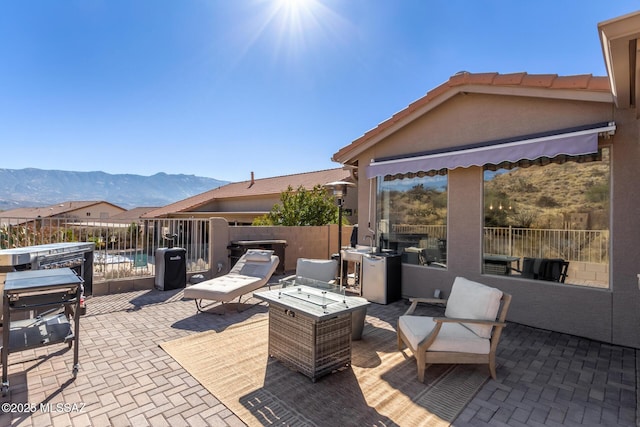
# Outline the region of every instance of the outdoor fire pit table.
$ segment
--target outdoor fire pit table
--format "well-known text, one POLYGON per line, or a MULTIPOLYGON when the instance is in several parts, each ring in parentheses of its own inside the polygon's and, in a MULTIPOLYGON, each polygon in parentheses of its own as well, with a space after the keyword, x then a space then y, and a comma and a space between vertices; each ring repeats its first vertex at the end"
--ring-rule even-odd
POLYGON ((254 297, 269 302, 269 355, 277 359, 284 364, 309 377, 314 383, 317 378, 351 364, 352 312, 370 304, 366 300, 303 285, 254 293, 254 297))

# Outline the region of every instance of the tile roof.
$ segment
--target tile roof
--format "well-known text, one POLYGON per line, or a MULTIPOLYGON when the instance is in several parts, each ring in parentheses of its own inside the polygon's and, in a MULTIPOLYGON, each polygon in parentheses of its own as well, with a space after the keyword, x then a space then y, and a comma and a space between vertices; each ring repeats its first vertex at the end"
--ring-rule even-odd
POLYGON ((11 218, 35 218, 39 217, 44 218, 53 217, 77 210, 104 203, 120 208, 124 211, 124 209, 105 201, 68 201, 43 207, 31 207, 11 209, 0 213, 0 217, 11 218))
POLYGON ((340 163, 345 163, 349 161, 359 148, 384 132, 392 128, 405 119, 431 104, 437 104, 447 97, 442 96, 448 93, 457 93, 463 89, 472 93, 474 87, 482 86, 497 93, 503 88, 563 90, 590 92, 598 92, 610 94, 611 90, 608 77, 591 76, 591 74, 564 76, 559 76, 555 74, 529 74, 525 72, 506 74, 500 74, 495 72, 487 73, 472 73, 464 71, 452 76, 444 83, 427 92, 425 96, 408 105, 405 109, 401 110, 334 154, 333 160, 340 163))
POLYGON ((295 189, 301 186, 307 189, 330 182, 350 179, 350 172, 341 168, 332 169, 281 176, 237 182, 228 184, 146 213, 143 218, 155 218, 178 212, 188 212, 211 201, 223 199, 246 198, 269 195, 278 195, 291 186, 295 189))
POLYGON ((114 222, 123 222, 125 223, 137 221, 139 219, 146 213, 160 208, 158 207, 137 207, 111 216, 107 221, 114 222))

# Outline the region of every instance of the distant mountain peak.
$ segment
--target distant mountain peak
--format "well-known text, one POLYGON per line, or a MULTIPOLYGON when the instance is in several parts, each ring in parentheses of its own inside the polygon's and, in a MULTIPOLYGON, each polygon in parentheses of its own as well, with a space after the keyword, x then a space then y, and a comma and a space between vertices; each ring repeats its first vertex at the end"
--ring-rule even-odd
POLYGON ((146 176, 131 174, 110 174, 100 171, 84 172, 53 170, 45 170, 33 168, 17 169, 0 169, 0 210, 5 210, 23 207, 40 207, 71 200, 103 200, 127 209, 143 206, 164 206, 213 189, 230 182, 226 181, 192 175, 157 173, 151 176, 146 176))

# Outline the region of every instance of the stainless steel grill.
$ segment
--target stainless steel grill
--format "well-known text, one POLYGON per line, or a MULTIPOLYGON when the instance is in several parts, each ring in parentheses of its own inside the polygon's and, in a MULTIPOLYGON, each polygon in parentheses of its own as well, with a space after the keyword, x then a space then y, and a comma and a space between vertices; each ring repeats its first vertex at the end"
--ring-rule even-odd
POLYGON ((56 243, 0 250, 0 285, 4 283, 6 273, 14 271, 37 270, 51 269, 68 267, 73 269, 84 281, 84 291, 87 295, 92 293, 93 271, 93 261, 94 243, 80 242, 69 242, 67 243, 56 243))
POLYGON ((51 256, 44 257, 38 260, 38 269, 47 269, 62 268, 66 267, 70 268, 74 268, 83 266, 85 260, 84 253, 79 254, 75 253, 65 254, 61 255, 51 256))

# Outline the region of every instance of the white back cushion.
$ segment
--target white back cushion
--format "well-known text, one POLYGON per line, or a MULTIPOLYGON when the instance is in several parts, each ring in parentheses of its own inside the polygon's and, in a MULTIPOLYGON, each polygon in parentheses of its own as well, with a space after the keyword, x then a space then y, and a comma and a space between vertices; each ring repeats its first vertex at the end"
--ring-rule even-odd
MULTIPOLYGON (((456 277, 447 304, 445 312, 445 317, 487 320, 495 321, 498 313, 502 296, 502 291, 462 277, 456 277)), ((492 329, 490 325, 485 325, 463 324, 468 328, 479 336, 485 338, 490 338, 492 329)))
POLYGON ((249 249, 246 253, 242 255, 230 271, 229 274, 239 274, 256 277, 265 277, 270 271, 273 264, 279 262, 279 258, 272 253, 275 251, 267 250, 249 249))
POLYGON ((271 262, 271 255, 275 252, 272 250, 263 250, 249 249, 244 255, 245 260, 249 262, 271 262))
POLYGON ((334 260, 312 259, 302 258, 297 259, 296 276, 308 278, 321 281, 328 282, 336 278, 338 267, 338 262, 334 260))

